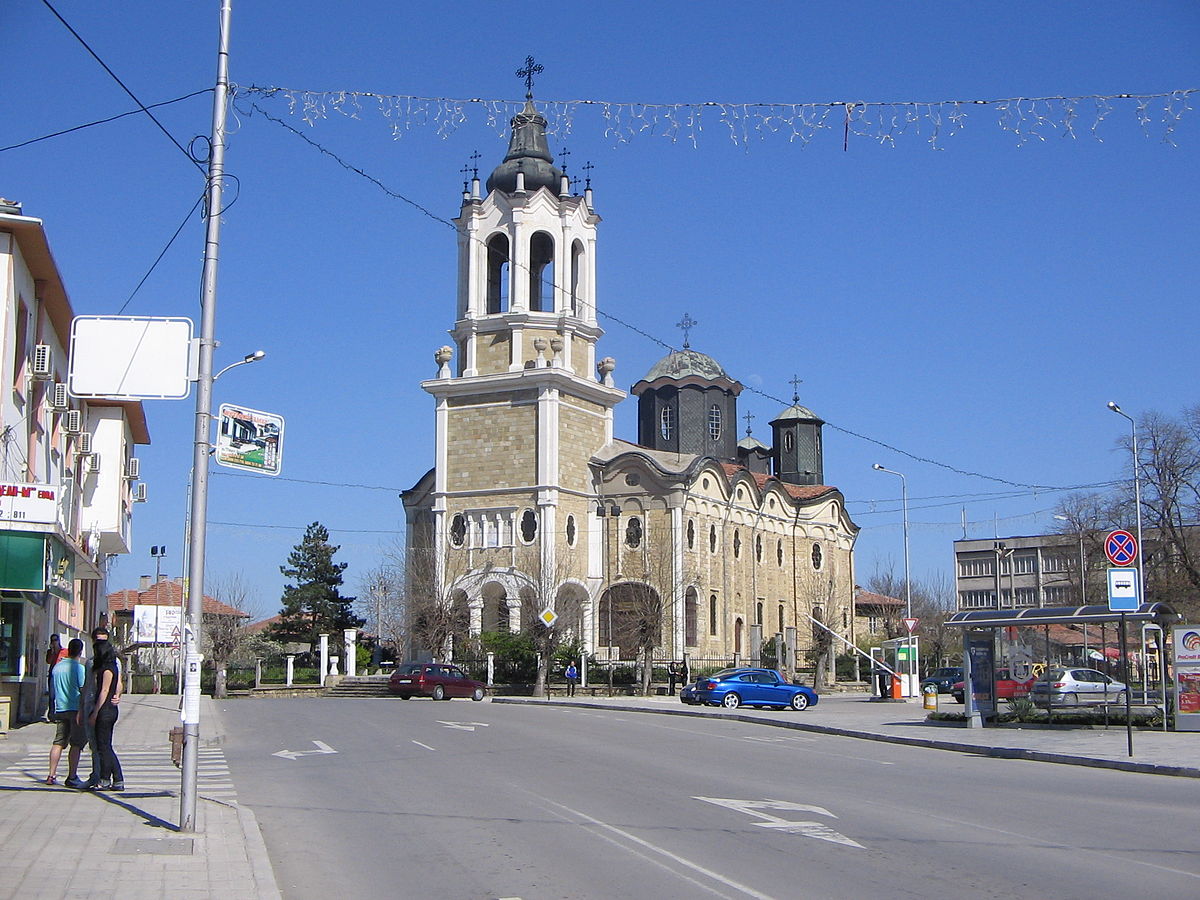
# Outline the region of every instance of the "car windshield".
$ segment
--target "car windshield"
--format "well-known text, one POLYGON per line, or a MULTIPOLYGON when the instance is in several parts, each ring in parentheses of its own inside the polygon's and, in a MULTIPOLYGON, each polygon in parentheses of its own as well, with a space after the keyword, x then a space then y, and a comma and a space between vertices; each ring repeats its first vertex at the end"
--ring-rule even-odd
POLYGON ((423 667, 421 664, 408 664, 397 667, 396 673, 411 675, 420 673, 423 667))

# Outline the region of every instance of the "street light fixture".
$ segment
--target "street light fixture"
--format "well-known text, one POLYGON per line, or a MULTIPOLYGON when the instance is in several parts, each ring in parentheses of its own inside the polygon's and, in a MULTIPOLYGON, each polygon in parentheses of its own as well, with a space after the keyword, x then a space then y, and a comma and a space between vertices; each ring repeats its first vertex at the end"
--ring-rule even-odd
POLYGON ((260 349, 248 354, 241 360, 224 367, 214 375, 212 379, 215 383, 223 374, 233 368, 243 365, 259 361, 265 357, 265 351, 260 349))
MULTIPOLYGON (((872 465, 874 470, 896 475, 901 479, 902 491, 902 510, 904 562, 906 600, 906 615, 907 619, 912 619, 911 586, 909 552, 909 535, 906 476, 899 472, 887 468, 877 463, 872 465)), ((908 631, 908 658, 905 673, 910 676, 914 673, 914 664, 911 631, 908 631)), ((911 693, 911 683, 905 686, 906 693, 911 693)))

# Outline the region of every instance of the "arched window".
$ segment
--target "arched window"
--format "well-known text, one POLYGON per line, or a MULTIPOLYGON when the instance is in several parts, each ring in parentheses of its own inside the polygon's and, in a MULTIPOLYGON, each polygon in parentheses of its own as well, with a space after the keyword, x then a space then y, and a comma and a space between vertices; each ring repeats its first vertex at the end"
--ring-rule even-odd
POLYGON ((538 528, 538 518, 536 513, 531 509, 526 509, 522 514, 520 522, 520 533, 522 541, 526 544, 532 543, 537 536, 538 528))
POLYGON ((571 262, 570 312, 577 315, 581 312, 584 271, 583 273, 584 253, 582 244, 577 241, 572 245, 571 262))
POLYGON ((755 552, 756 562, 761 563, 762 559, 763 551, 762 539, 761 535, 756 535, 755 540, 755 552))
POLYGON ((530 244, 530 254, 529 271, 530 275, 529 296, 529 309, 533 311, 554 312, 554 294, 555 276, 553 239, 547 233, 539 231, 533 235, 530 244))
POLYGON ((710 408, 708 417, 709 437, 714 443, 720 439, 722 431, 722 413, 721 409, 718 405, 714 404, 710 408))
POLYGON ((734 626, 734 653, 740 655, 743 651, 743 636, 744 624, 742 618, 738 617, 735 621, 734 626))
POLYGON ((794 434, 790 431, 786 431, 783 436, 783 447, 786 452, 791 452, 794 447, 794 434))
POLYGON ((661 437, 665 440, 670 440, 673 433, 674 421, 674 413, 671 405, 667 405, 662 408, 660 415, 660 431, 661 437))
POLYGON ((494 314, 506 311, 508 306, 509 255, 509 241, 505 234, 495 234, 487 243, 487 314, 494 314))
POLYGON ((760 625, 760 626, 764 624, 763 620, 764 614, 764 603, 761 601, 757 601, 755 610, 756 616, 756 624, 760 625))
POLYGON ((777 542, 777 562, 780 567, 782 567, 784 562, 784 552, 782 539, 777 542))
POLYGON ((710 594, 709 601, 709 633, 712 637, 717 635, 718 612, 718 602, 716 594, 710 594))
POLYGON ((781 633, 784 631, 784 610, 785 608, 783 603, 779 603, 777 609, 777 623, 778 621, 777 631, 781 633))
POLYGON ((821 569, 823 560, 823 552, 820 544, 814 542, 811 553, 813 569, 818 572, 821 569))
POLYGON ((686 531, 687 546, 689 550, 693 550, 695 546, 695 523, 693 519, 688 519, 686 531))
POLYGON ((576 524, 574 515, 568 515, 566 526, 566 535, 568 546, 574 547, 575 545, 577 533, 576 524))
POLYGON ((450 542, 452 546, 457 548, 462 547, 465 541, 466 531, 466 522, 463 514, 455 514, 452 519, 449 534, 450 542))
POLYGON ((625 535, 625 542, 628 547, 635 549, 641 545, 643 531, 641 519, 636 516, 631 516, 627 524, 625 535))
POLYGON ((684 641, 686 646, 696 646, 698 642, 697 627, 698 608, 696 588, 688 588, 685 597, 684 616, 685 632, 684 641))
POLYGON ((735 559, 740 557, 741 544, 740 531, 735 530, 733 538, 733 552, 735 559))

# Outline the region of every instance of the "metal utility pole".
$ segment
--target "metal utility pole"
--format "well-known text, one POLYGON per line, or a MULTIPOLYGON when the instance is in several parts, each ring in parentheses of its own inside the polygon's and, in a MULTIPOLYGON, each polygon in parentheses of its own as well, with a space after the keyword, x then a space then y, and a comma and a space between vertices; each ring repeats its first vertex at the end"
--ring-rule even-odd
POLYGON ((224 169, 225 129, 228 95, 228 55, 232 0, 221 0, 219 40, 207 183, 205 248, 202 274, 201 325, 199 343, 191 501, 186 622, 184 633, 185 662, 182 718, 184 735, 181 781, 179 831, 195 832, 200 705, 202 599, 204 583, 208 474, 210 443, 218 263, 224 169))

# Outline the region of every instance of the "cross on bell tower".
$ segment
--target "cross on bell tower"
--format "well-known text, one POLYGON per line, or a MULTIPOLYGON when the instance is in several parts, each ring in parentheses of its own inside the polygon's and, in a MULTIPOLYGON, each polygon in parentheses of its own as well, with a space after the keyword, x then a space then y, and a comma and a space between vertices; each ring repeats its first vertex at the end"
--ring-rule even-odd
POLYGON ((699 325, 699 322, 693 319, 687 311, 676 326, 682 330, 684 335, 683 349, 690 349, 689 334, 691 329, 699 325))
POLYGON ((542 73, 545 68, 540 64, 536 63, 533 57, 529 54, 526 58, 524 67, 516 71, 516 75, 524 79, 526 86, 526 99, 532 99, 532 93, 533 79, 534 75, 542 73))

